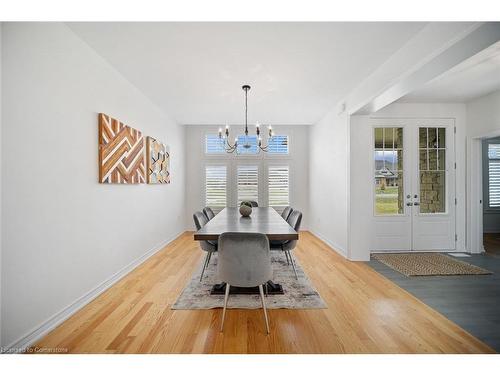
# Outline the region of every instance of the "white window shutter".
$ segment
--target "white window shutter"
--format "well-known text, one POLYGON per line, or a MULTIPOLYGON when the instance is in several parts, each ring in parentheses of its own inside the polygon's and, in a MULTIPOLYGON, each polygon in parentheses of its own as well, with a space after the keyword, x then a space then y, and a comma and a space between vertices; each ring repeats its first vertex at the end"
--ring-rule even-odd
POLYGON ((224 139, 219 138, 218 135, 210 134, 205 136, 205 153, 208 154, 223 154, 225 153, 224 144, 224 139))
POLYGON ((206 200, 205 204, 213 209, 217 212, 221 210, 226 207, 227 197, 227 171, 226 166, 219 165, 217 166, 206 166, 206 193, 205 191, 206 200))
POLYGON ((237 177, 238 199, 238 205, 243 201, 254 201, 258 202, 258 167, 250 165, 239 165, 237 168, 237 177))
POLYGON ((288 145, 289 145, 288 136, 286 135, 275 135, 269 140, 268 147, 268 152, 271 154, 285 155, 289 154, 289 150, 288 145))
POLYGON ((268 181, 268 185, 269 207, 284 207, 289 205, 289 166, 270 166, 269 169, 268 181))
POLYGON ((494 143, 488 145, 488 153, 489 163, 488 167, 489 199, 489 208, 500 208, 500 144, 492 144, 494 143))

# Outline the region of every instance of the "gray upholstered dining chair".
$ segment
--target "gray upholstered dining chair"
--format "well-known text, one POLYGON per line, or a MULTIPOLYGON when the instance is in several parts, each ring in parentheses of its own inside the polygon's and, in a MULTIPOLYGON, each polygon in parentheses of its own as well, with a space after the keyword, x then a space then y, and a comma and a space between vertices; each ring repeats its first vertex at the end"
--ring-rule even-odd
MULTIPOLYGON (((204 272, 210 262, 211 257, 212 253, 217 251, 218 245, 216 241, 199 241, 200 247, 203 250, 207 253, 205 259, 204 265, 200 277, 200 281, 201 283, 204 273, 204 272)), ((208 220, 204 213, 198 211, 193 214, 194 223, 198 231, 208 222, 208 220)))
POLYGON ((259 206, 257 202, 255 201, 247 201, 251 203, 252 207, 258 207, 259 206))
POLYGON ((267 333, 269 333, 269 326, 263 288, 263 284, 272 279, 272 272, 269 242, 267 236, 262 233, 246 233, 224 232, 219 237, 218 268, 218 277, 221 281, 226 283, 224 306, 221 325, 221 331, 223 331, 225 317, 229 294, 231 285, 241 287, 253 287, 258 286, 265 320, 267 333))
POLYGON ((214 217, 215 217, 215 215, 213 211, 210 207, 206 206, 208 207, 203 208, 203 212, 209 221, 214 217))
POLYGON ((292 211, 293 213, 293 208, 291 206, 287 206, 282 212, 281 217, 286 221, 291 213, 292 211))
MULTIPOLYGON (((296 279, 298 280, 298 277, 296 269, 295 264, 291 251, 295 249, 298 240, 287 240, 285 241, 271 241, 271 250, 279 250, 284 251, 288 263, 291 263, 295 274, 296 279)), ((290 213, 287 221, 289 225, 293 227, 295 231, 299 232, 302 218, 302 214, 299 210, 295 210, 290 213)))

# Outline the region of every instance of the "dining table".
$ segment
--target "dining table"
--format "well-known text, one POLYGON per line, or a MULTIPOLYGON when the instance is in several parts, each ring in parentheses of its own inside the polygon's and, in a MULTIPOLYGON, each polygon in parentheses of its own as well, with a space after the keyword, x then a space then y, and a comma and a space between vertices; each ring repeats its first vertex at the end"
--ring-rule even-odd
MULTIPOLYGON (((194 233, 194 240, 199 241, 217 241, 219 236, 223 233, 227 232, 252 233, 264 233, 270 241, 299 240, 299 234, 281 216, 274 208, 268 207, 253 207, 251 215, 247 217, 243 217, 239 212, 239 208, 233 207, 226 207, 216 215, 200 229, 194 233)), ((284 294, 281 284, 269 280, 265 286, 265 288, 268 294, 284 294)), ((259 294, 258 288, 243 288, 231 286, 230 294, 259 294)), ((225 294, 225 283, 214 284, 211 290, 211 294, 225 294)))

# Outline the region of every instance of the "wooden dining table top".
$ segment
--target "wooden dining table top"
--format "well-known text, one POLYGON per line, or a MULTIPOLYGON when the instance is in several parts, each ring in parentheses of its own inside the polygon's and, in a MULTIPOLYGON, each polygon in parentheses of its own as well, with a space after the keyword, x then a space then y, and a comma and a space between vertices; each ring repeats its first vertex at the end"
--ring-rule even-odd
POLYGON ((220 234, 226 232, 254 232, 266 234, 269 240, 298 240, 298 234, 281 216, 275 209, 268 207, 253 207, 252 214, 248 217, 242 217, 239 212, 239 208, 231 207, 227 207, 220 212, 203 227, 194 233, 194 240, 217 240, 220 234))

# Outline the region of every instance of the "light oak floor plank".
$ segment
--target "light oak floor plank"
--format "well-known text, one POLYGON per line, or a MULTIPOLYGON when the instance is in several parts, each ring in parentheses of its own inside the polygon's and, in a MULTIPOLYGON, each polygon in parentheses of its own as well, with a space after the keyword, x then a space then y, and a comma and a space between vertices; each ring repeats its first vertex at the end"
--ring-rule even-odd
POLYGON ((193 239, 193 232, 186 232, 125 277, 39 341, 35 346, 47 348, 67 348, 70 353, 489 353, 493 350, 455 324, 361 262, 351 262, 336 253, 323 242, 309 232, 301 232, 297 249, 293 252, 312 282, 328 305, 328 309, 316 310, 269 310, 271 335, 266 334, 261 310, 229 309, 226 318, 224 334, 219 332, 221 309, 205 310, 170 310, 172 305, 202 261, 204 254, 193 239))

